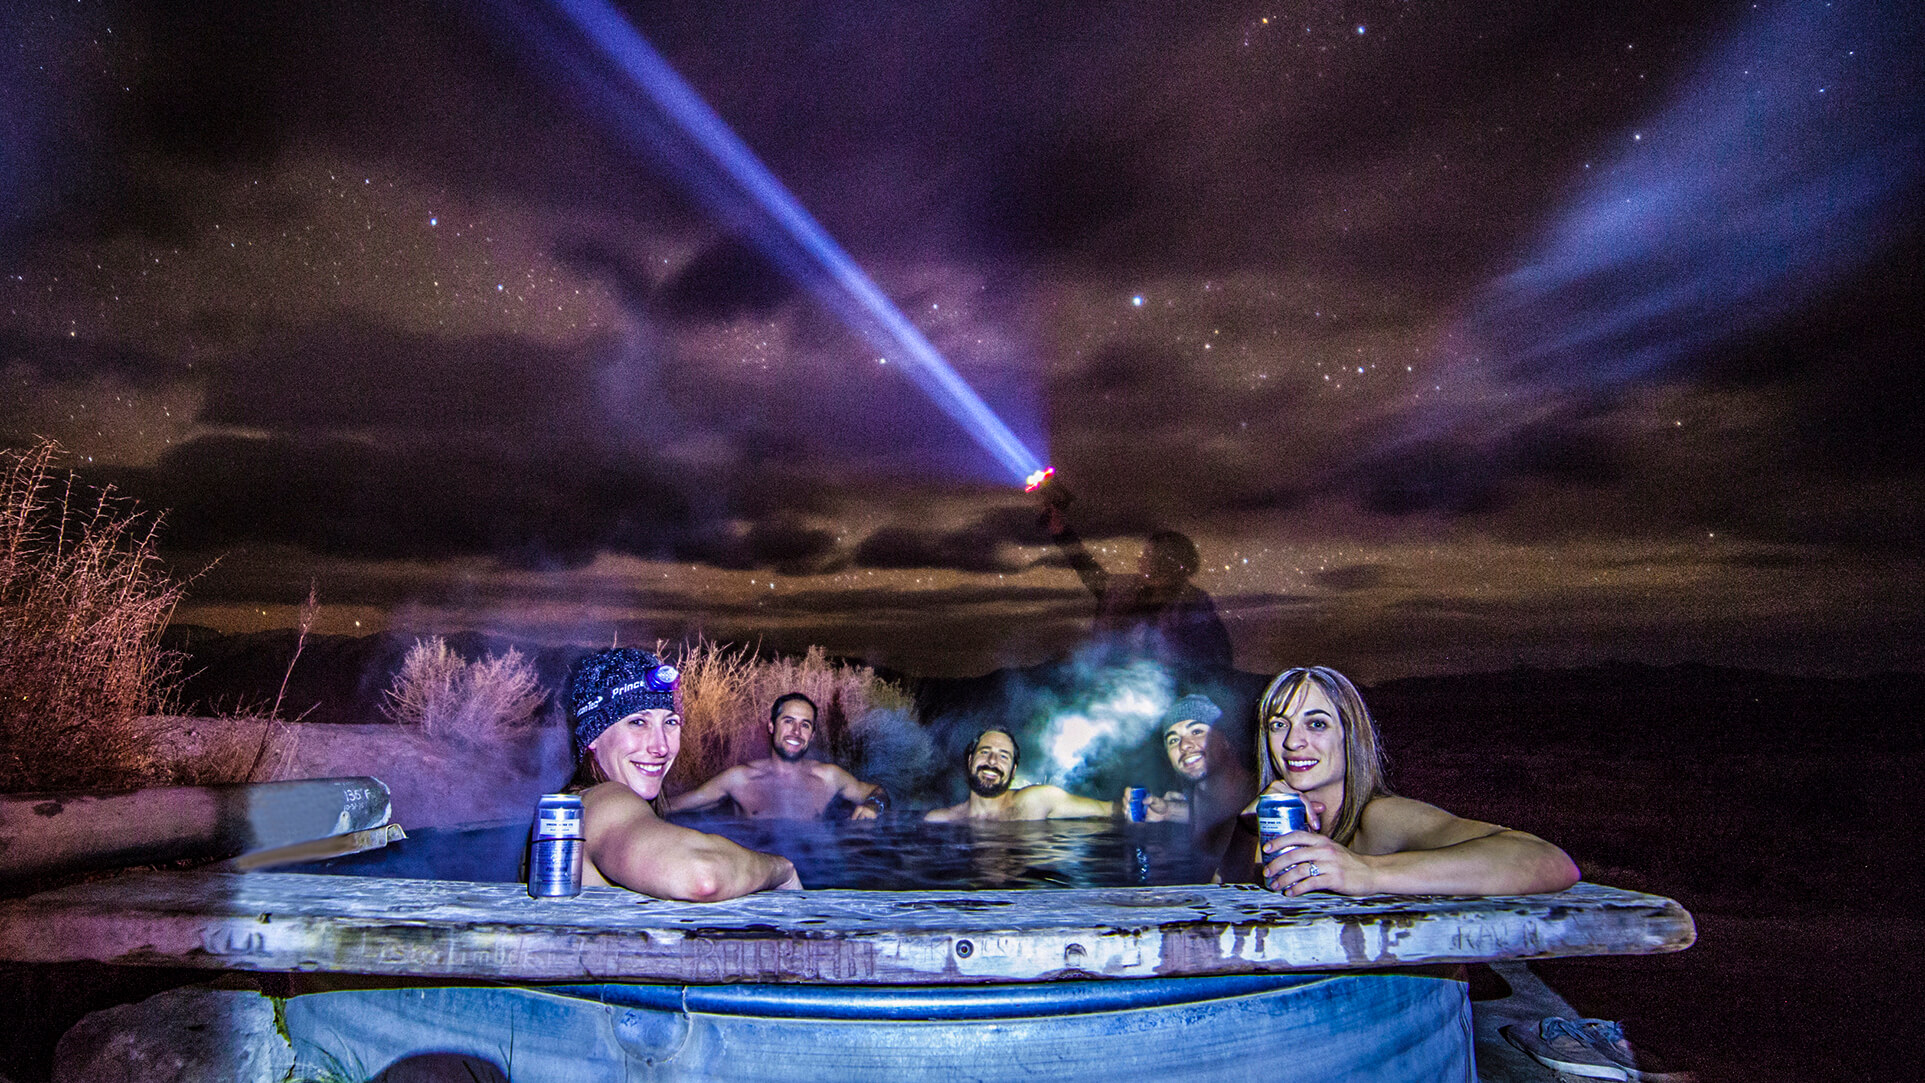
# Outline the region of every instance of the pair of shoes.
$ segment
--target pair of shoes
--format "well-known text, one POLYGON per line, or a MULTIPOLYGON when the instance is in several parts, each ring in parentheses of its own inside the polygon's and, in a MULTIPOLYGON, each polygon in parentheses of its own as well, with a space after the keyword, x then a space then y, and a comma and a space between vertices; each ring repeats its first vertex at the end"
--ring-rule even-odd
POLYGON ((1541 1019, 1536 1028, 1515 1024, 1501 1028, 1501 1032, 1514 1045, 1554 1070, 1571 1075, 1617 1081, 1629 1080, 1636 1069, 1632 1064, 1629 1045, 1623 1041, 1621 1030, 1615 1022, 1589 1019, 1572 1020, 1559 1017, 1541 1019))

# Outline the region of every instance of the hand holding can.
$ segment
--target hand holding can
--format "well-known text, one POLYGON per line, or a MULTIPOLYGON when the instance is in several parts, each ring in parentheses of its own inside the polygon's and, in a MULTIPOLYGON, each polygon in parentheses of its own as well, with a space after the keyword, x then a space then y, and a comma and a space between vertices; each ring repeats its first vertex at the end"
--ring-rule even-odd
MULTIPOLYGON (((1265 793, 1258 798, 1256 806, 1258 842, 1256 864, 1260 870, 1273 855, 1265 850, 1269 842, 1293 831, 1310 830, 1309 810, 1303 798, 1294 792, 1280 793, 1265 793)), ((1280 853, 1296 847, 1285 847, 1280 853)))

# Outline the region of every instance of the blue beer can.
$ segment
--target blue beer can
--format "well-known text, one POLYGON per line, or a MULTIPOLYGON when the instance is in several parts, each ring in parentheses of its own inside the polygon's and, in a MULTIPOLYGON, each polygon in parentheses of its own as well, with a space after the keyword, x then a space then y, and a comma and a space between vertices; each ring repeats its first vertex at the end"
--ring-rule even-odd
POLYGON ((1145 788, 1133 786, 1126 789, 1126 811, 1127 819, 1131 822, 1144 822, 1146 815, 1146 806, 1147 792, 1145 788))
POLYGON ((1258 798, 1256 809, 1259 843, 1256 855, 1256 862, 1259 867, 1276 855, 1266 853, 1262 847, 1268 842, 1292 831, 1309 830, 1309 814, 1307 805, 1299 793, 1287 792, 1282 794, 1266 793, 1258 798))
POLYGON ((583 885, 584 838, 582 825, 583 809, 581 798, 573 794, 551 794, 542 796, 538 805, 530 847, 527 884, 530 896, 537 898, 564 898, 579 895, 583 885))

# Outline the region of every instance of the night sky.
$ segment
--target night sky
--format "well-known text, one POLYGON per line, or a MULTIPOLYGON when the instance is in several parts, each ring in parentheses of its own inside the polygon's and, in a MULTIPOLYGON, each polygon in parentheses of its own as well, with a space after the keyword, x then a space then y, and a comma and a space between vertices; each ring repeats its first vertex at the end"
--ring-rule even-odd
MULTIPOLYGON (((1857 673, 1925 667, 1925 426, 1921 426, 1921 18, 1901 3, 1085 3, 716 0, 623 5, 627 17, 1077 497, 1069 516, 1113 569, 1130 569, 1145 531, 1172 526, 1194 536, 1245 671, 1324 661, 1365 678, 1628 659, 1857 673)), ((841 653, 923 674, 970 674, 1052 657, 1087 628, 1094 602, 1046 544, 1019 483, 821 296, 661 118, 537 4, 17 2, 0 18, 0 437, 59 439, 84 477, 166 511, 165 558, 192 583, 176 620, 234 631, 288 626, 313 581, 325 632, 489 630, 547 641, 644 643, 692 634, 841 653)))

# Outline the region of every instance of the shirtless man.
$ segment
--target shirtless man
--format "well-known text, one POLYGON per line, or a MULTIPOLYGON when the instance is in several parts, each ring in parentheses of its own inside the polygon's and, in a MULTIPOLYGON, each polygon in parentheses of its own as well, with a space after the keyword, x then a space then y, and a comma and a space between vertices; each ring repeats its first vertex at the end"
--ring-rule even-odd
POLYGON ((669 823, 659 809, 662 782, 678 754, 682 735, 677 672, 650 652, 621 647, 587 656, 575 663, 569 679, 569 710, 574 747, 583 783, 584 884, 596 886, 619 886, 657 897, 700 902, 717 901, 769 889, 801 889, 794 865, 783 856, 748 850, 727 839, 669 823))
POLYGON ((994 728, 983 731, 971 745, 965 761, 970 795, 965 801, 950 807, 931 810, 924 817, 927 821, 952 822, 971 820, 1031 820, 1063 818, 1114 817, 1119 809, 1116 802, 1079 797, 1053 785, 1032 785, 1011 791, 1011 785, 1020 753, 1012 736, 1005 730, 994 728))
POLYGON ((1195 693, 1181 698, 1165 713, 1161 725, 1165 752, 1174 771, 1184 780, 1184 789, 1147 800, 1147 820, 1190 821, 1193 834, 1207 851, 1221 853, 1230 840, 1237 814, 1256 794, 1255 782, 1216 725, 1223 712, 1210 698, 1195 693))
POLYGON ((779 697, 770 708, 770 757, 730 768, 696 788, 668 800, 670 812, 707 808, 731 798, 744 815, 763 818, 818 819, 838 795, 853 805, 849 819, 873 819, 888 807, 888 795, 881 786, 859 780, 836 765, 805 758, 814 737, 817 714, 815 703, 803 693, 792 692, 779 697))

